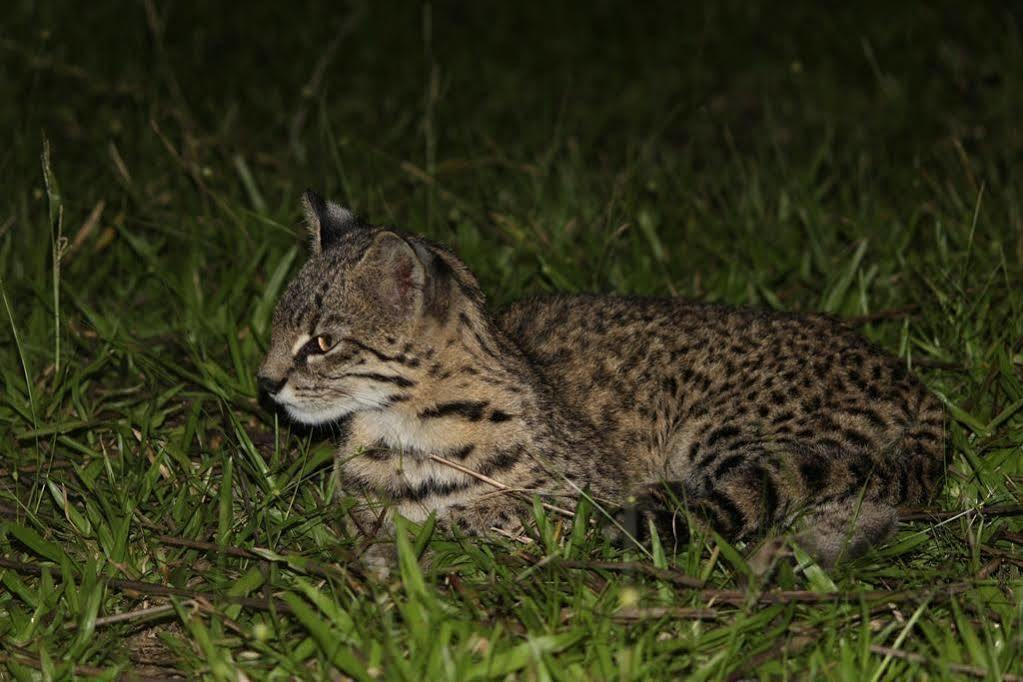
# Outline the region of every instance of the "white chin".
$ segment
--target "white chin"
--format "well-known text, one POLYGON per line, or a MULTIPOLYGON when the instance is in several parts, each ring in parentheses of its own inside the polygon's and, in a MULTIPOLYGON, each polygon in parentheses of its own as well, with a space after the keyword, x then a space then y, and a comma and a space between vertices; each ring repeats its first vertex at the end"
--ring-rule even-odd
POLYGON ((388 393, 377 391, 360 391, 353 394, 338 396, 338 400, 323 406, 318 406, 312 409, 298 402, 290 386, 286 386, 276 397, 277 403, 285 409, 291 419, 302 424, 313 426, 332 422, 355 412, 368 409, 379 409, 387 405, 388 393))
POLYGON ((354 410, 349 406, 339 406, 326 410, 320 410, 312 411, 290 404, 282 404, 291 419, 297 422, 308 425, 313 426, 331 422, 341 418, 349 414, 354 410))

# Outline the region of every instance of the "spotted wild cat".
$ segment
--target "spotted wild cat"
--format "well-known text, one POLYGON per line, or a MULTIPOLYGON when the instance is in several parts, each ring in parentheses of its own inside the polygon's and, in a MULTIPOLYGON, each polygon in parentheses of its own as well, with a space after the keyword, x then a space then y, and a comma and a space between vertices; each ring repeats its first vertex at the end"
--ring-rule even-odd
POLYGON ((945 420, 941 404, 903 366, 839 322, 823 315, 778 313, 669 299, 587 295, 552 296, 521 301, 497 316, 489 311, 475 275, 445 247, 404 231, 370 225, 310 192, 303 201, 314 243, 311 257, 282 295, 274 314, 271 345, 259 373, 261 387, 296 421, 311 424, 343 422, 335 470, 341 492, 364 500, 353 518, 365 530, 381 506, 417 521, 436 511, 440 525, 463 533, 518 532, 529 511, 518 491, 543 493, 551 503, 586 490, 599 501, 637 508, 664 532, 678 532, 677 502, 730 539, 754 538, 773 527, 795 526, 796 540, 823 564, 859 554, 894 531, 897 506, 921 504, 938 491, 944 470, 945 420))

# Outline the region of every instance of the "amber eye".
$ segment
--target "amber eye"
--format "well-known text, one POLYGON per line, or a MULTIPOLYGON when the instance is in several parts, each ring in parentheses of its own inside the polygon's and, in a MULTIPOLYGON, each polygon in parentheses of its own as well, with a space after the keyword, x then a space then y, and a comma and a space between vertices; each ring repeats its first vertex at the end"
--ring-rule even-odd
POLYGON ((302 361, 312 355, 321 355, 330 350, 333 346, 332 338, 328 335, 321 335, 309 339, 301 348, 296 355, 297 361, 302 361))

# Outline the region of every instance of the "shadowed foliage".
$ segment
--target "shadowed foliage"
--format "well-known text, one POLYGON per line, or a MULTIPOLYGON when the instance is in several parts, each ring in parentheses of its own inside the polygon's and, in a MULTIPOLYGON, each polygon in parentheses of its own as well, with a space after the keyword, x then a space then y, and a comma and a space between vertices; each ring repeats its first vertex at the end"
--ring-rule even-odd
POLYGON ((0 53, 0 431, 0 676, 140 675, 319 679, 334 671, 355 679, 606 679, 780 677, 859 679, 956 678, 1020 679, 1023 637, 1023 292, 1023 38, 1020 17, 1001 3, 855 4, 825 10, 755 2, 625 3, 260 3, 229 9, 217 3, 97 2, 84 6, 15 0, 2 8, 0 53), (332 504, 330 433, 299 433, 258 403, 255 371, 266 350, 272 306, 306 254, 299 199, 309 186, 361 213, 451 245, 473 270, 495 306, 538 291, 607 291, 665 295, 843 316, 914 370, 948 407, 952 421, 949 484, 932 509, 910 513, 892 542, 845 567, 781 566, 770 585, 757 584, 743 558, 754 548, 700 535, 677 547, 621 550, 579 521, 601 514, 583 503, 572 528, 538 501, 530 540, 469 541, 413 525, 397 529, 400 570, 383 582, 363 575, 351 560, 363 548, 342 532, 344 505, 332 504))

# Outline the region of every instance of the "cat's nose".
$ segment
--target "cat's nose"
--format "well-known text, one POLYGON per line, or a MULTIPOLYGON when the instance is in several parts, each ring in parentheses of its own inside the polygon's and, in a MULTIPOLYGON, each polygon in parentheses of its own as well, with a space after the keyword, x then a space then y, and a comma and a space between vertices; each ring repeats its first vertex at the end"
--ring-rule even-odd
POLYGON ((278 380, 267 376, 261 375, 257 377, 259 388, 264 392, 271 396, 276 395, 281 389, 287 381, 286 377, 278 380))

